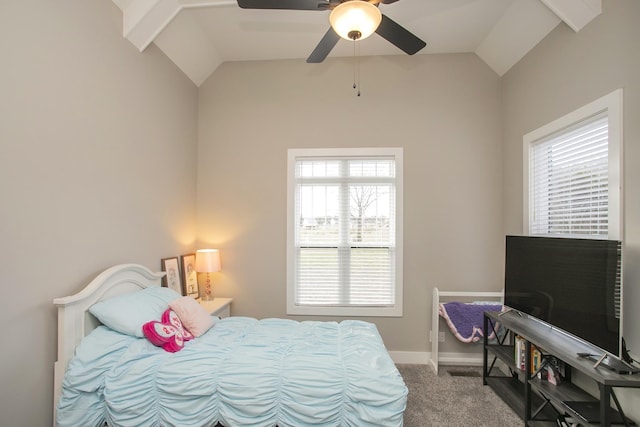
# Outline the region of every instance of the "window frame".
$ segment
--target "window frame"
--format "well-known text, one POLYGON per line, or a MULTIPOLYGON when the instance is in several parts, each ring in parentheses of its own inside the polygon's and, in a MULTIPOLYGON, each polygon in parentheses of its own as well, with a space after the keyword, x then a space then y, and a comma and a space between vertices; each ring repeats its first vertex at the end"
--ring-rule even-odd
POLYGON ((616 90, 545 125, 523 136, 523 231, 524 235, 530 235, 531 200, 530 189, 531 174, 530 169, 530 158, 533 147, 537 142, 583 121, 595 115, 607 111, 608 121, 608 236, 575 234, 535 234, 539 236, 583 238, 622 240, 623 232, 623 205, 622 192, 623 158, 622 152, 623 146, 623 89, 616 90))
POLYGON ((287 156, 287 288, 287 315, 296 315, 327 316, 382 317, 401 317, 403 313, 403 171, 403 149, 399 147, 393 147, 385 148, 377 147, 375 148, 324 148, 302 149, 288 149, 287 156), (295 301, 296 290, 295 277, 295 256, 296 252, 295 231, 296 224, 295 211, 295 189, 296 184, 295 167, 297 159, 303 157, 311 158, 316 157, 321 158, 334 157, 349 158, 366 157, 370 158, 379 156, 393 157, 395 161, 396 176, 395 181, 395 263, 394 304, 389 306, 329 306, 297 305, 295 301))

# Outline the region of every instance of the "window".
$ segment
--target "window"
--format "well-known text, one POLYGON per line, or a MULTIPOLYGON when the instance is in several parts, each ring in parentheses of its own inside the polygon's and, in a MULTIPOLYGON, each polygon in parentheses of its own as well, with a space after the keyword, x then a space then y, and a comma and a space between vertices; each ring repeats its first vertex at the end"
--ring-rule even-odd
POLYGON ((542 235, 610 239, 621 239, 622 234, 621 207, 622 90, 618 90, 541 128, 524 136, 524 176, 529 178, 524 181, 524 232, 530 235, 542 235))
POLYGON ((290 149, 288 156, 287 313, 309 315, 391 316, 402 316, 402 148, 368 148, 364 149, 290 149))

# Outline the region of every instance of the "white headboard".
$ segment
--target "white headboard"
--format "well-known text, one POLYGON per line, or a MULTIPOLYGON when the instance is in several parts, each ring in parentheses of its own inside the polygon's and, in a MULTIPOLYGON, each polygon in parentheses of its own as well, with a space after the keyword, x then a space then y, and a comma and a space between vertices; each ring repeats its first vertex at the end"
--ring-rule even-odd
POLYGON ((164 272, 156 273, 139 264, 121 264, 109 268, 102 272, 83 289, 74 295, 54 299, 53 303, 58 307, 58 337, 57 360, 54 365, 54 424, 56 407, 60 396, 64 376, 69 360, 73 357, 75 349, 84 336, 85 336, 100 324, 87 310, 97 302, 116 296, 139 291, 145 288, 153 286, 160 286, 164 272))

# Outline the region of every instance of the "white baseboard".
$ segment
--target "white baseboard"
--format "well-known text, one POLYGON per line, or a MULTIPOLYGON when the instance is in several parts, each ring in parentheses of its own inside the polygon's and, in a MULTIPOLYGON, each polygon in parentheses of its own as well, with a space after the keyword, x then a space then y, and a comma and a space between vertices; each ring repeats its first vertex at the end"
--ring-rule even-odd
POLYGON ((482 356, 477 354, 471 353, 439 353, 439 365, 447 365, 470 366, 482 366, 483 362, 482 356))
POLYGON ((431 352, 419 352, 397 351, 390 351, 389 353, 394 363, 399 364, 418 364, 423 365, 429 364, 431 352))
MULTIPOLYGON (((482 366, 482 356, 476 353, 439 353, 438 357, 439 361, 438 364, 441 365, 476 366, 482 366)), ((389 353, 394 363, 401 364, 431 364, 431 352, 418 352, 396 351, 390 351, 389 353)))

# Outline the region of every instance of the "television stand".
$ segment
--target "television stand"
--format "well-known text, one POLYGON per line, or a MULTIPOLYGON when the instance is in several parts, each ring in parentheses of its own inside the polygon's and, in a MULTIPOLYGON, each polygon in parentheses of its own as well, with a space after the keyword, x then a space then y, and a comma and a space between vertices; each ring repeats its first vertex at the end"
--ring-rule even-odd
POLYGON ((599 354, 593 354, 581 352, 576 356, 594 361, 594 368, 601 366, 622 375, 630 375, 640 373, 640 369, 627 363, 622 360, 611 357, 607 353, 599 354))
POLYGON ((498 316, 502 316, 508 313, 514 313, 517 315, 522 317, 522 315, 519 311, 512 308, 507 308, 507 309, 498 313, 498 316))
POLYGON ((618 425, 637 426, 635 422, 626 416, 615 393, 614 388, 640 388, 640 375, 633 375, 638 369, 608 355, 595 367, 595 362, 603 356, 602 350, 567 334, 539 320, 511 312, 500 315, 496 312, 486 312, 484 317, 483 384, 488 386, 523 418, 526 426, 550 425, 555 427, 558 417, 568 416, 579 422, 604 426, 618 425), (544 365, 535 372, 532 368, 533 348, 540 350, 543 365, 556 361, 565 367, 562 381, 556 385, 537 376, 538 371, 546 372, 544 365), (594 381, 598 386, 599 395, 593 396, 571 382, 572 372, 578 372, 594 381), (498 343, 489 343, 488 337, 495 324, 499 324, 508 331, 498 343), (514 358, 516 337, 522 343, 524 366, 517 366, 514 358), (508 373, 500 371, 496 365, 498 361, 507 366, 508 373))

